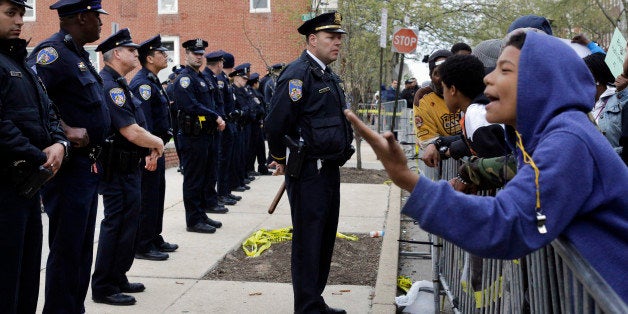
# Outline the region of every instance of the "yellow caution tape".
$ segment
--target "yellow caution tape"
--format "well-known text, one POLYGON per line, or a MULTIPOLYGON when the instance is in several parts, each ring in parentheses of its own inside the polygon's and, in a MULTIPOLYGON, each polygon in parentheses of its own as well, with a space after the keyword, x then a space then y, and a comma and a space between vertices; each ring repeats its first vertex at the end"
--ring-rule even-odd
POLYGON ((408 292, 412 285, 412 280, 410 277, 406 276, 398 276, 397 281, 397 286, 401 289, 407 293, 408 292))
POLYGON ((383 184, 390 185, 393 183, 392 180, 388 179, 384 181, 383 184))
POLYGON ((200 121, 201 123, 206 121, 206 117, 204 116, 198 116, 199 123, 200 121))
MULTIPOLYGON (((284 228, 271 230, 261 229, 253 233, 252 235, 242 242, 242 249, 248 257, 255 257, 260 256, 262 252, 266 250, 274 243, 278 243, 292 240, 292 227, 286 227, 284 228)), ((337 237, 353 241, 357 241, 358 237, 354 235, 347 235, 337 232, 337 237)))

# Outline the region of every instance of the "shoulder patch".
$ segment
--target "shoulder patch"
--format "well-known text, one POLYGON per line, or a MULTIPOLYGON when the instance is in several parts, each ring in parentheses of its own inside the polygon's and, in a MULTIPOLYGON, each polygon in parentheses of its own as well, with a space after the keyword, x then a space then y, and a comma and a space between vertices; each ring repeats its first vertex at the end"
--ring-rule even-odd
POLYGON ((110 97, 117 106, 121 107, 125 104, 126 100, 126 97, 124 92, 122 88, 112 88, 109 92, 110 97))
POLYGON ((290 98, 294 101, 299 101, 302 97, 302 87, 303 83, 302 81, 297 79, 294 79, 289 81, 289 94, 290 98))
POLYGON ((52 63, 58 59, 59 57, 58 52, 52 47, 47 47, 40 50, 37 55, 36 62, 38 64, 43 65, 47 65, 52 63))
POLYGON ((187 88, 190 84, 190 78, 188 77, 182 77, 180 80, 180 86, 184 88, 187 88))
POLYGON ((139 93, 141 97, 145 100, 149 100, 151 97, 152 90, 149 84, 144 84, 140 86, 139 87, 139 93))

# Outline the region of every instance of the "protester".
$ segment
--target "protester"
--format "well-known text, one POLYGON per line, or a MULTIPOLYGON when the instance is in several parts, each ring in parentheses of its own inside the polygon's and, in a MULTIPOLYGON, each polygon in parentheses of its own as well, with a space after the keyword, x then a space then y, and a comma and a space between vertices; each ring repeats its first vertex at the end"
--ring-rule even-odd
POLYGON ((445 182, 434 182, 411 171, 401 148, 390 133, 381 136, 372 131, 347 109, 346 116, 371 145, 393 181, 402 188, 412 192, 402 212, 416 219, 424 230, 442 237, 469 252, 483 257, 506 259, 518 258, 543 247, 559 236, 571 242, 580 253, 623 299, 628 299, 626 261, 628 257, 628 244, 625 231, 628 227, 628 185, 617 182, 628 182, 628 170, 587 117, 595 93, 591 75, 582 61, 574 51, 553 37, 533 32, 523 33, 517 31, 507 42, 494 71, 484 79, 487 86, 485 93, 491 101, 487 106, 487 121, 497 123, 504 123, 516 131, 517 139, 509 138, 510 144, 518 147, 516 154, 520 162, 518 174, 494 197, 473 196, 456 192, 445 182), (544 73, 544 80, 538 81, 538 73, 544 73))

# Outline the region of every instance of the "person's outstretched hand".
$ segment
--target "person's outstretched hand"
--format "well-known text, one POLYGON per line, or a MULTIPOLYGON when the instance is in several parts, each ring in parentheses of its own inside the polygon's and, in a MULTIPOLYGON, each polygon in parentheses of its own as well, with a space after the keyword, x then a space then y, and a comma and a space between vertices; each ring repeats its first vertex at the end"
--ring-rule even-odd
POLYGON ((344 112, 347 119, 351 122, 355 129, 370 145, 386 170, 389 176, 394 183, 403 189, 408 191, 412 191, 419 180, 419 176, 408 168, 407 163, 407 159, 401 147, 396 141, 392 132, 387 132, 382 136, 372 130, 365 124, 350 110, 346 109, 344 112))

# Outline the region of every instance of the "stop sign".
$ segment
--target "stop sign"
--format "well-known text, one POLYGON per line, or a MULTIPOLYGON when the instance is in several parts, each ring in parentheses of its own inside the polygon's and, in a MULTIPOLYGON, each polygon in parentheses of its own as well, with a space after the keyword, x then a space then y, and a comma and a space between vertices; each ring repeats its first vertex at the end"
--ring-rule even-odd
POLYGON ((415 51, 417 47, 418 42, 418 38, 417 31, 413 29, 407 28, 400 28, 394 32, 392 42, 393 52, 404 53, 411 53, 415 51))

